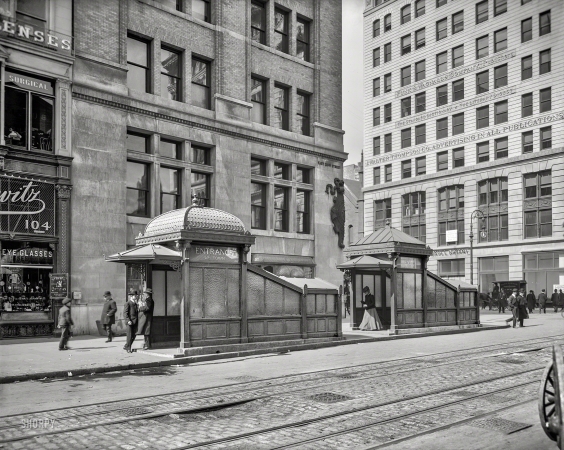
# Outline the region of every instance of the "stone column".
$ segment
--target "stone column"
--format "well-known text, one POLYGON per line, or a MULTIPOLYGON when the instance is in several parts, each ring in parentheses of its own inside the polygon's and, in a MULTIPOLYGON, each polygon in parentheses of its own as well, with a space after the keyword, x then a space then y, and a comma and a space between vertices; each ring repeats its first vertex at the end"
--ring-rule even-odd
POLYGON ((55 145, 55 153, 60 155, 71 156, 71 106, 72 101, 71 96, 71 83, 67 80, 61 79, 57 79, 55 89, 56 94, 55 109, 55 122, 56 126, 54 147, 55 145))
POLYGON ((57 199, 57 224, 59 240, 57 264, 56 269, 58 273, 68 273, 69 271, 70 250, 69 246, 70 234, 70 203, 72 186, 59 184, 56 185, 57 199))
POLYGON ((180 320, 181 324, 181 337, 180 348, 182 349, 191 347, 190 334, 190 266, 189 262, 190 242, 178 242, 177 246, 181 251, 181 266, 182 288, 181 316, 180 320))

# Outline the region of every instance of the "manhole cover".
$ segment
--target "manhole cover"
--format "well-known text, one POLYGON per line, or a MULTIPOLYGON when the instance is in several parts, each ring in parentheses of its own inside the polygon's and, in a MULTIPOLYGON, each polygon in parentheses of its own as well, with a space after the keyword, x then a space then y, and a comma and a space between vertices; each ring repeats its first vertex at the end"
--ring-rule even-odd
POLYGON ((314 394, 308 397, 311 400, 329 404, 334 403, 352 400, 352 398, 344 395, 328 392, 323 392, 325 393, 320 393, 314 394))
POLYGON ((514 359, 506 358, 504 359, 500 359, 499 361, 504 363, 515 364, 524 364, 528 362, 526 360, 518 359, 514 359))
POLYGON ((259 378, 254 376, 246 375, 241 375, 243 376, 231 377, 230 377, 226 379, 237 381, 251 381, 258 380, 259 378))
POLYGON ((148 409, 139 407, 134 407, 136 408, 130 408, 121 410, 120 413, 121 415, 129 417, 132 416, 136 416, 141 415, 150 414, 152 411, 148 409))
POLYGON ((499 431, 507 434, 511 434, 522 430, 533 426, 532 425, 508 420, 500 418, 492 417, 488 417, 490 418, 477 419, 473 421, 469 422, 469 425, 475 427, 489 429, 499 431))

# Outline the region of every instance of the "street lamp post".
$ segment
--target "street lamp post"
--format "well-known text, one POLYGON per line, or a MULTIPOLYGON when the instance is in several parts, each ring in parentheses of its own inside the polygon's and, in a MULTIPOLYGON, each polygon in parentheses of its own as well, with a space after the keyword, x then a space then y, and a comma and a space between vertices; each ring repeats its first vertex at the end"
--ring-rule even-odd
POLYGON ((474 236, 473 231, 473 221, 476 217, 481 219, 482 223, 480 234, 481 237, 484 238, 487 236, 485 225, 485 217, 481 210, 478 209, 472 212, 471 216, 470 229, 470 236, 469 234, 470 242, 470 284, 474 285, 473 284, 473 240, 474 236))

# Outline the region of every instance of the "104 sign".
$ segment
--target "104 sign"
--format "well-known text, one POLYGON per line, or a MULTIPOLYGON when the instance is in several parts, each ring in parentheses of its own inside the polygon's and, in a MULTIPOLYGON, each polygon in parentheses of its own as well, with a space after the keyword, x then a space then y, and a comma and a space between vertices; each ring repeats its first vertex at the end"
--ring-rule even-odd
POLYGON ((13 177, 0 177, 0 232, 28 234, 38 234, 54 236, 55 232, 55 188, 54 184, 13 177))

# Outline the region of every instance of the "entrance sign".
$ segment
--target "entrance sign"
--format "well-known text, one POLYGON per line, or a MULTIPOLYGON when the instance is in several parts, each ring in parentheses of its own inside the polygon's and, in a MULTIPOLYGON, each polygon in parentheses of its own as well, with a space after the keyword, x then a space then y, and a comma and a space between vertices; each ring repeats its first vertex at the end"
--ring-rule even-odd
POLYGON ((50 298, 63 298, 68 296, 68 274, 49 274, 50 280, 50 298))
POLYGON ((36 234, 55 236, 55 189, 54 184, 41 182, 20 178, 1 176, 0 181, 0 232, 36 234))
POLYGON ((195 263, 203 262, 235 264, 239 264, 239 253, 237 247, 232 247, 204 245, 193 244, 190 248, 190 263, 197 262, 195 263))

